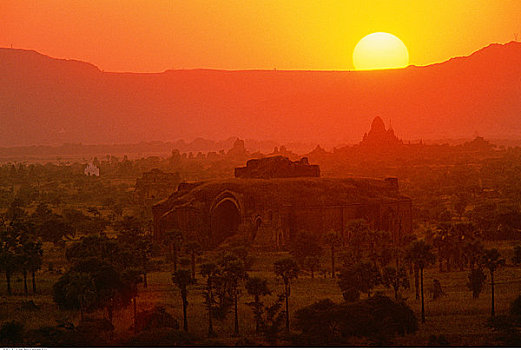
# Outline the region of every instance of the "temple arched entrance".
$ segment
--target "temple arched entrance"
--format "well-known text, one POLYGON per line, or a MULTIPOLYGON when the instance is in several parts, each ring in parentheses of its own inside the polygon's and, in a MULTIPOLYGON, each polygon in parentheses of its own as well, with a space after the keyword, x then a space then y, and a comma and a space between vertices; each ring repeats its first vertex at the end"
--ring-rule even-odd
POLYGON ((239 226, 241 222, 241 217, 238 203, 232 198, 224 198, 214 206, 211 212, 211 232, 212 236, 211 239, 213 244, 218 245, 228 238, 235 235, 239 232, 239 226))

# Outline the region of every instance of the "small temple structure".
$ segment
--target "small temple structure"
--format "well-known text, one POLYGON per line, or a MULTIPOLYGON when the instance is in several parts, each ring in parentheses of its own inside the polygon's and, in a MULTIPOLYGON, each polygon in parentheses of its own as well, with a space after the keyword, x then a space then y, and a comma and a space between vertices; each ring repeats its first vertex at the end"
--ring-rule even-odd
POLYGON ((241 167, 235 168, 235 178, 262 178, 266 179, 271 178, 311 177, 320 177, 320 169, 318 165, 310 165, 307 156, 298 161, 294 162, 283 156, 273 156, 264 158, 247 160, 246 167, 241 167))
POLYGON ((377 148, 392 147, 402 145, 403 141, 396 136, 392 127, 390 126, 387 130, 382 119, 377 115, 372 122, 370 131, 364 134, 363 138, 360 144, 361 147, 373 148, 377 148))

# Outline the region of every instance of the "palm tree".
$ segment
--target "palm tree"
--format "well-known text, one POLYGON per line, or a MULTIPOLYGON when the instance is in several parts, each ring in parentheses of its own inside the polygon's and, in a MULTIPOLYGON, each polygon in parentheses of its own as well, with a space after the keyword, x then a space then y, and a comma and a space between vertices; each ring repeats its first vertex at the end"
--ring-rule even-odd
POLYGON ((182 231, 178 230, 174 230, 171 234, 172 255, 173 262, 174 266, 174 271, 177 271, 177 264, 178 256, 182 243, 184 239, 182 231))
POLYGON ((240 283, 248 277, 245 266, 244 261, 233 255, 229 254, 223 257, 221 264, 223 275, 224 280, 228 287, 229 294, 230 294, 233 300, 234 306, 234 335, 237 336, 239 335, 238 306, 239 288, 240 283))
POLYGON ((195 283, 195 280, 191 276, 191 272, 188 270, 176 270, 172 275, 172 280, 174 284, 178 287, 181 293, 182 302, 183 308, 183 327, 184 331, 188 331, 187 311, 188 301, 187 296, 188 294, 187 287, 195 283))
POLYGON ((476 240, 476 241, 466 243, 463 249, 463 254, 471 270, 475 270, 477 266, 480 262, 480 260, 484 253, 484 247, 481 242, 476 240))
POLYGON ((13 226, 13 221, 7 225, 3 224, 0 231, 0 267, 5 274, 7 291, 8 295, 12 295, 11 278, 14 272, 18 269, 20 264, 19 245, 19 236, 17 230, 13 226))
POLYGON ((348 245, 353 251, 354 257, 356 261, 360 261, 362 253, 362 250, 364 243, 368 242, 371 232, 369 226, 365 220, 361 219, 357 220, 353 220, 349 222, 346 228, 348 245))
POLYGON ((22 268, 23 275, 24 281, 24 293, 27 297, 28 292, 27 281, 27 273, 31 271, 32 285, 33 293, 36 293, 36 286, 35 275, 36 271, 40 269, 42 264, 42 258, 43 252, 42 247, 42 243, 34 240, 30 237, 23 234, 19 252, 20 261, 22 268))
POLYGON ((260 300, 260 297, 263 296, 270 295, 271 292, 267 284, 267 280, 259 277, 253 277, 248 279, 245 286, 248 294, 254 296, 254 302, 247 304, 252 307, 255 316, 256 326, 256 333, 259 333, 261 325, 262 319, 262 312, 263 304, 260 300))
POLYGON ((215 302, 214 297, 214 279, 219 275, 220 271, 216 264, 212 263, 206 263, 201 266, 201 275, 206 278, 206 289, 204 293, 205 300, 205 304, 208 311, 208 337, 212 337, 216 335, 213 328, 213 317, 212 319, 213 306, 215 302))
POLYGON ((424 233, 425 237, 430 241, 437 251, 438 260, 439 266, 439 272, 443 272, 443 264, 442 266, 443 260, 444 247, 445 239, 446 235, 445 235, 447 224, 441 222, 436 229, 428 228, 424 233))
POLYGON ((185 247, 186 251, 190 254, 191 258, 191 262, 192 278, 195 279, 196 275, 196 256, 200 255, 202 254, 202 250, 201 246, 198 242, 194 241, 190 241, 186 243, 185 247))
POLYGON ((320 265, 320 258, 316 256, 308 256, 304 259, 303 264, 306 268, 310 270, 311 274, 311 278, 314 279, 314 273, 320 265))
POLYGON ((495 317, 495 307, 494 296, 495 298, 494 291, 495 284, 494 277, 494 273, 496 269, 505 264, 505 260, 500 257, 500 252, 496 249, 485 249, 481 261, 482 265, 489 270, 491 279, 491 317, 495 317))
POLYGON ((286 258, 279 260, 274 263, 274 271, 276 275, 282 278, 284 285, 284 293, 286 309, 286 329, 289 333, 290 328, 290 324, 289 305, 289 297, 291 293, 291 280, 298 278, 299 270, 297 263, 293 259, 289 258, 286 258))
POLYGON ((423 241, 414 241, 409 247, 407 253, 407 259, 415 264, 420 272, 420 282, 421 304, 421 311, 422 323, 425 323, 424 293, 423 280, 423 273, 425 268, 435 263, 436 258, 432 251, 432 247, 428 244, 423 241))
POLYGON ((43 255, 42 242, 38 241, 32 243, 30 251, 31 251, 29 265, 31 272, 31 278, 32 284, 33 294, 35 294, 37 289, 36 286, 36 278, 35 280, 36 271, 40 270, 42 265, 42 257, 43 255))
POLYGON ((152 244, 150 238, 143 235, 140 235, 135 244, 135 252, 138 258, 139 265, 142 271, 143 277, 143 287, 146 288, 148 287, 148 282, 147 273, 149 269, 149 262, 151 254, 153 249, 152 244))
POLYGON ((331 254, 331 276, 334 280, 336 278, 335 265, 335 253, 336 249, 335 248, 339 246, 342 242, 341 238, 337 233, 337 232, 332 230, 326 235, 325 240, 326 242, 329 246, 331 254))

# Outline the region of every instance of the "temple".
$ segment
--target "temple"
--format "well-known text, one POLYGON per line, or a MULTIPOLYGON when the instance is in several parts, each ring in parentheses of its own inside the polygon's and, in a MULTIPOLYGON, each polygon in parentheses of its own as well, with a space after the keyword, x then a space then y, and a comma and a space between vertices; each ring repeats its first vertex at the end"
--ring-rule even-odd
POLYGON ((374 119, 371 125, 371 128, 369 132, 364 134, 363 138, 359 146, 370 148, 381 148, 397 146, 402 145, 403 141, 399 139, 395 136, 394 131, 392 127, 386 130, 385 125, 382 119, 378 116, 374 118, 374 119))
POLYGON ((156 200, 164 199, 181 181, 179 173, 167 173, 157 169, 152 169, 151 171, 144 173, 142 177, 136 180, 135 191, 135 198, 140 201, 156 200))
POLYGON ((291 241, 297 239, 300 231, 310 231, 321 237, 332 230, 347 238, 346 227, 351 220, 365 219, 373 229, 384 230, 390 232, 394 240, 412 232, 412 204, 411 199, 399 193, 398 179, 340 178, 319 178, 320 171, 318 166, 308 164, 307 159, 295 162, 283 157, 249 160, 245 168, 236 168, 235 178, 194 183, 181 183, 175 192, 153 207, 155 237, 159 240, 177 230, 209 248, 218 246, 232 237, 239 237, 254 245, 271 249, 283 249, 291 241))
POLYGON ((318 165, 310 165, 306 156, 299 161, 293 162, 287 158, 282 156, 276 156, 257 159, 252 159, 247 161, 246 167, 235 168, 235 178, 280 178, 303 177, 320 177, 320 169, 318 165))

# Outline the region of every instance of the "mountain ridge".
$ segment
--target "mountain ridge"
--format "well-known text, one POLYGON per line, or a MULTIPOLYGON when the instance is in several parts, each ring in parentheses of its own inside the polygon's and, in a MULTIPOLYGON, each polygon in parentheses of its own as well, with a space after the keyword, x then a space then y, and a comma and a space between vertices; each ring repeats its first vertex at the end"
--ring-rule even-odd
POLYGON ((168 70, 158 73, 133 73, 105 72, 88 62, 51 58, 32 50, 0 48, 0 146, 9 146, 74 142, 93 143, 123 143, 156 140, 192 139, 198 137, 221 140, 235 134, 241 138, 276 139, 281 142, 339 140, 351 142, 360 138, 372 118, 379 114, 386 122, 391 119, 398 136, 405 139, 470 136, 476 132, 489 137, 521 137, 521 42, 511 42, 506 44, 492 44, 471 54, 426 66, 410 66, 403 69, 376 71, 223 70, 202 69, 186 70, 168 70))

